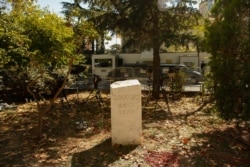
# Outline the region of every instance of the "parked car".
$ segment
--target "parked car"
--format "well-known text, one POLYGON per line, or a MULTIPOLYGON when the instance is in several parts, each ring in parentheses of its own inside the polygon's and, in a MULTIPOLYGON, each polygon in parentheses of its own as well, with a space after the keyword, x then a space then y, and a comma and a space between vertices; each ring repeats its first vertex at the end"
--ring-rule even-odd
POLYGON ((185 84, 188 85, 195 84, 199 84, 202 80, 202 74, 200 72, 192 70, 192 69, 183 64, 162 64, 160 65, 162 72, 163 73, 167 73, 171 72, 178 71, 178 70, 184 74, 185 78, 185 84))
MULTIPOLYGON (((148 79, 148 74, 147 74, 149 69, 153 69, 151 68, 153 67, 147 64, 126 64, 122 67, 118 67, 111 71, 107 76, 107 78, 111 78, 114 80, 124 80, 130 78, 136 78, 142 80, 148 79)), ((167 74, 173 72, 178 71, 178 70, 183 73, 185 78, 184 80, 184 84, 187 85, 200 84, 198 83, 202 81, 202 74, 197 71, 195 71, 183 64, 160 64, 161 72, 163 74, 167 74)))

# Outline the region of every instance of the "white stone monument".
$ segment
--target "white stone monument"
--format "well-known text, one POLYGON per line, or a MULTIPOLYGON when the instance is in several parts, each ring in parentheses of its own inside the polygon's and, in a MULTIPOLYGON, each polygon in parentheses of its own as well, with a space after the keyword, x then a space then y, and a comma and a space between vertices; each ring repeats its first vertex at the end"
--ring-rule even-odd
POLYGON ((142 118, 141 95, 141 85, 138 80, 126 80, 124 81, 118 81, 111 84, 111 131, 112 143, 113 145, 117 144, 126 145, 136 145, 141 144, 142 136, 142 118))

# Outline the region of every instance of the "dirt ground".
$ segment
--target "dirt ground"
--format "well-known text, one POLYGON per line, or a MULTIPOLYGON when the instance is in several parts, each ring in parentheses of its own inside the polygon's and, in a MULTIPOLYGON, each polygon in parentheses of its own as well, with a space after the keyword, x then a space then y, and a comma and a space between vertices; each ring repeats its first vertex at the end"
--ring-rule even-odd
POLYGON ((108 93, 102 93, 105 105, 103 108, 95 99, 89 99, 86 104, 86 98, 90 92, 82 92, 79 94, 72 94, 68 96, 69 103, 58 100, 49 116, 45 118, 46 120, 45 130, 42 138, 38 143, 36 140, 36 133, 37 119, 36 104, 33 102, 17 105, 17 109, 7 110, 0 112, 0 166, 5 167, 95 167, 162 167, 166 166, 201 167, 211 166, 226 167, 247 167, 250 163, 250 138, 249 129, 242 126, 237 130, 234 125, 221 120, 213 111, 213 105, 209 103, 205 103, 199 95, 187 96, 178 101, 169 101, 171 113, 167 110, 164 101, 159 101, 156 109, 148 107, 142 109, 143 121, 143 140, 141 145, 135 146, 122 146, 120 145, 112 146, 110 133, 111 129, 110 101, 108 93))

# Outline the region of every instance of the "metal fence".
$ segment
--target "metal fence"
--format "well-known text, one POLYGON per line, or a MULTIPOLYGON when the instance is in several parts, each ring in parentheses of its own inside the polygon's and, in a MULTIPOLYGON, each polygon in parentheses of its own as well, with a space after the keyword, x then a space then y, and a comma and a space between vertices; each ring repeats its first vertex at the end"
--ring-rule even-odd
POLYGON ((117 68, 116 68, 109 73, 107 77, 107 80, 110 80, 112 82, 122 80, 133 79, 137 79, 142 83, 146 83, 148 79, 147 73, 146 69, 145 69, 138 67, 119 67, 117 68))

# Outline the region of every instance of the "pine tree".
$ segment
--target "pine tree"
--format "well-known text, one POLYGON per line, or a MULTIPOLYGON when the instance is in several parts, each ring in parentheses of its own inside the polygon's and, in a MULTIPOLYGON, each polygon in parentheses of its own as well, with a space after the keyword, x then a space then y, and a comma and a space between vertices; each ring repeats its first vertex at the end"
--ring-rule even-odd
POLYGON ((212 24, 207 27, 208 46, 212 55, 211 62, 211 70, 214 82, 215 90, 215 99, 217 108, 222 117, 228 120, 231 120, 235 118, 239 121, 242 120, 250 120, 250 79, 249 75, 250 65, 250 16, 250 0, 218 0, 215 5, 212 11, 212 15, 214 18, 212 24))

